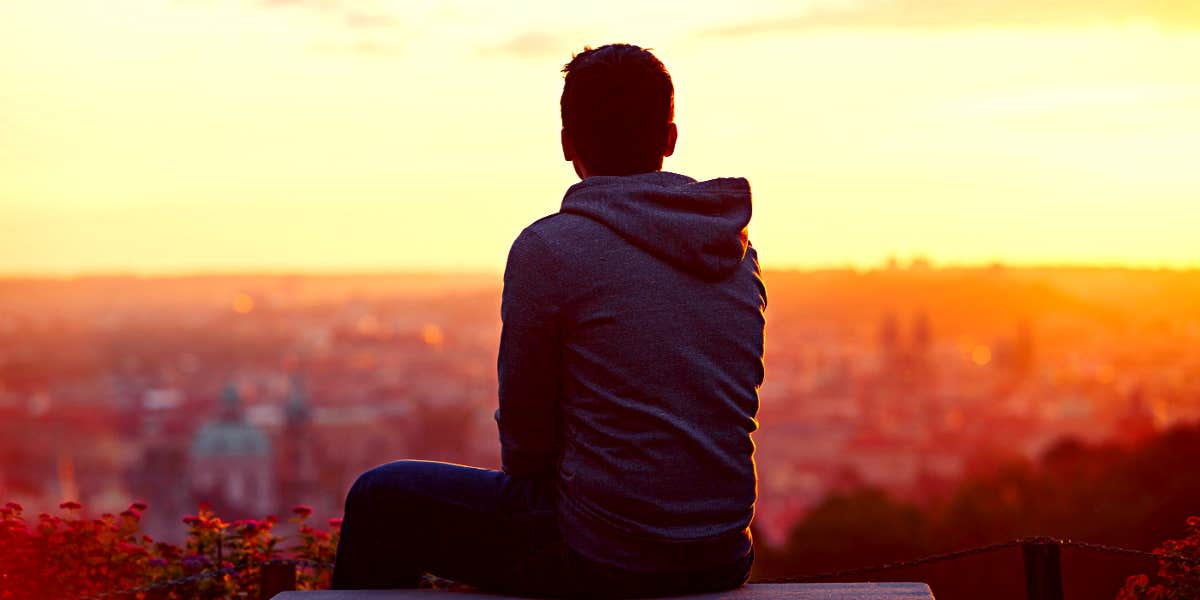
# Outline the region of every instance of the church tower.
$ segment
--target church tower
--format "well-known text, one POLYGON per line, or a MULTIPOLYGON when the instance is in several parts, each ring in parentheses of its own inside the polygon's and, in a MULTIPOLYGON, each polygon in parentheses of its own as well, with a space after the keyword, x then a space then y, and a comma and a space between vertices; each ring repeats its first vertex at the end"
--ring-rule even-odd
POLYGON ((280 475, 279 496, 284 505, 318 503, 319 486, 315 444, 311 422, 312 412, 306 387, 300 375, 292 375, 290 391, 284 407, 284 423, 279 442, 278 471, 280 475))
POLYGON ((234 385, 229 384, 224 389, 217 417, 204 424, 194 435, 189 451, 189 466, 192 495, 196 501, 209 503, 219 514, 232 516, 263 516, 275 509, 271 444, 265 434, 245 420, 240 394, 234 385))

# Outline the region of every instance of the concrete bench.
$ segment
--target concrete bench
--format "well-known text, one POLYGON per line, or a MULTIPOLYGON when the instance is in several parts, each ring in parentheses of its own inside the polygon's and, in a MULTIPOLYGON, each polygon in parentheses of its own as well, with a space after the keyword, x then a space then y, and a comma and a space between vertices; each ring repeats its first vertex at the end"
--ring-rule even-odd
MULTIPOLYGON (((751 584, 734 591, 681 597, 690 600, 934 600, 931 589, 924 583, 813 583, 809 584, 751 584)), ((417 589, 418 590, 284 592, 274 596, 274 600, 440 600, 439 595, 446 600, 497 600, 504 597, 478 592, 463 592, 417 589)))

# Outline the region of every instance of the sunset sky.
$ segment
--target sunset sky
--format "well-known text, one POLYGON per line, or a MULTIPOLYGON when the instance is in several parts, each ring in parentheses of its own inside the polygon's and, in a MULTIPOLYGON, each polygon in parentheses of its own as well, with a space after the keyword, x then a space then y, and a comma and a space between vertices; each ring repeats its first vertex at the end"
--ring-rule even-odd
POLYGON ((512 239, 528 223, 555 210, 575 175, 558 150, 560 68, 581 47, 622 40, 653 48, 675 77, 680 142, 665 168, 698 177, 746 176, 753 186, 756 210, 750 233, 766 267, 872 266, 891 256, 927 255, 940 265, 991 262, 1200 267, 1200 3, 1193 0, 962 0, 663 2, 612 0, 586 3, 376 0, 3 0, 0 4, 0 274, 36 274, 425 269, 500 270, 512 239))

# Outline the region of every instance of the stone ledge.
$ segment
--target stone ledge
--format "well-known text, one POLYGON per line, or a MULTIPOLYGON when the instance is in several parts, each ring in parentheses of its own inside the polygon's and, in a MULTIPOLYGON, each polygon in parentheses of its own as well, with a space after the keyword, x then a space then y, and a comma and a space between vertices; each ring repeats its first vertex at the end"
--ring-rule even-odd
MULTIPOLYGON (((680 597, 690 600, 935 600, 930 589, 925 583, 890 583, 823 583, 801 584, 751 584, 733 591, 680 597)), ((283 592, 275 596, 273 600, 436 600, 433 595, 444 595, 449 600, 495 600, 505 597, 479 592, 459 592, 418 589, 412 590, 283 592)))

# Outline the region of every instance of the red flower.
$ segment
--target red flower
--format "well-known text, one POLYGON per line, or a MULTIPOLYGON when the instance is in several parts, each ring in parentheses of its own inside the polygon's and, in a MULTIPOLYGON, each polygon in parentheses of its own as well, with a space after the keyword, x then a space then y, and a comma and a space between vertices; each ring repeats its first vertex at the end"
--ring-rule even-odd
POLYGON ((329 519, 329 527, 339 529, 341 528, 343 522, 342 518, 337 517, 329 519))
POLYGON ((145 502, 139 501, 135 501, 130 505, 130 509, 136 510, 140 512, 145 510, 149 506, 145 502))
POLYGON ((240 530, 253 532, 262 529, 266 529, 268 526, 263 522, 261 522, 253 519, 237 520, 232 524, 234 528, 240 529, 240 530))
POLYGON ((5 504, 5 507, 15 512, 19 512, 23 511, 22 505, 16 502, 10 501, 5 504))
POLYGON ((313 510, 310 506, 304 505, 297 505, 292 508, 292 512, 298 515, 303 518, 305 518, 312 514, 313 510))
MULTIPOLYGON (((325 563, 333 561, 340 519, 331 519, 328 532, 309 527, 304 518, 312 514, 311 507, 297 507, 295 519, 305 534, 297 537, 298 544, 282 552, 276 546, 283 541, 272 533, 277 517, 238 520, 229 525, 207 508, 182 518, 188 527, 187 541, 180 546, 156 541, 139 531, 139 518, 146 503, 135 502, 118 515, 107 513, 98 518, 82 518, 79 512, 41 514, 36 521, 13 516, 23 506, 0 502, 0 551, 10 568, 0 567, 0 600, 24 597, 81 597, 152 584, 174 577, 198 572, 216 565, 257 564, 292 554, 299 558, 325 563), (95 569, 87 566, 104 563, 95 569)), ((206 597, 242 597, 249 591, 241 589, 255 578, 238 575, 208 582, 206 597)), ((330 574, 327 569, 306 569, 297 572, 297 584, 302 590, 329 586, 330 574)), ((78 501, 62 502, 61 509, 75 512, 85 508, 78 501)))

